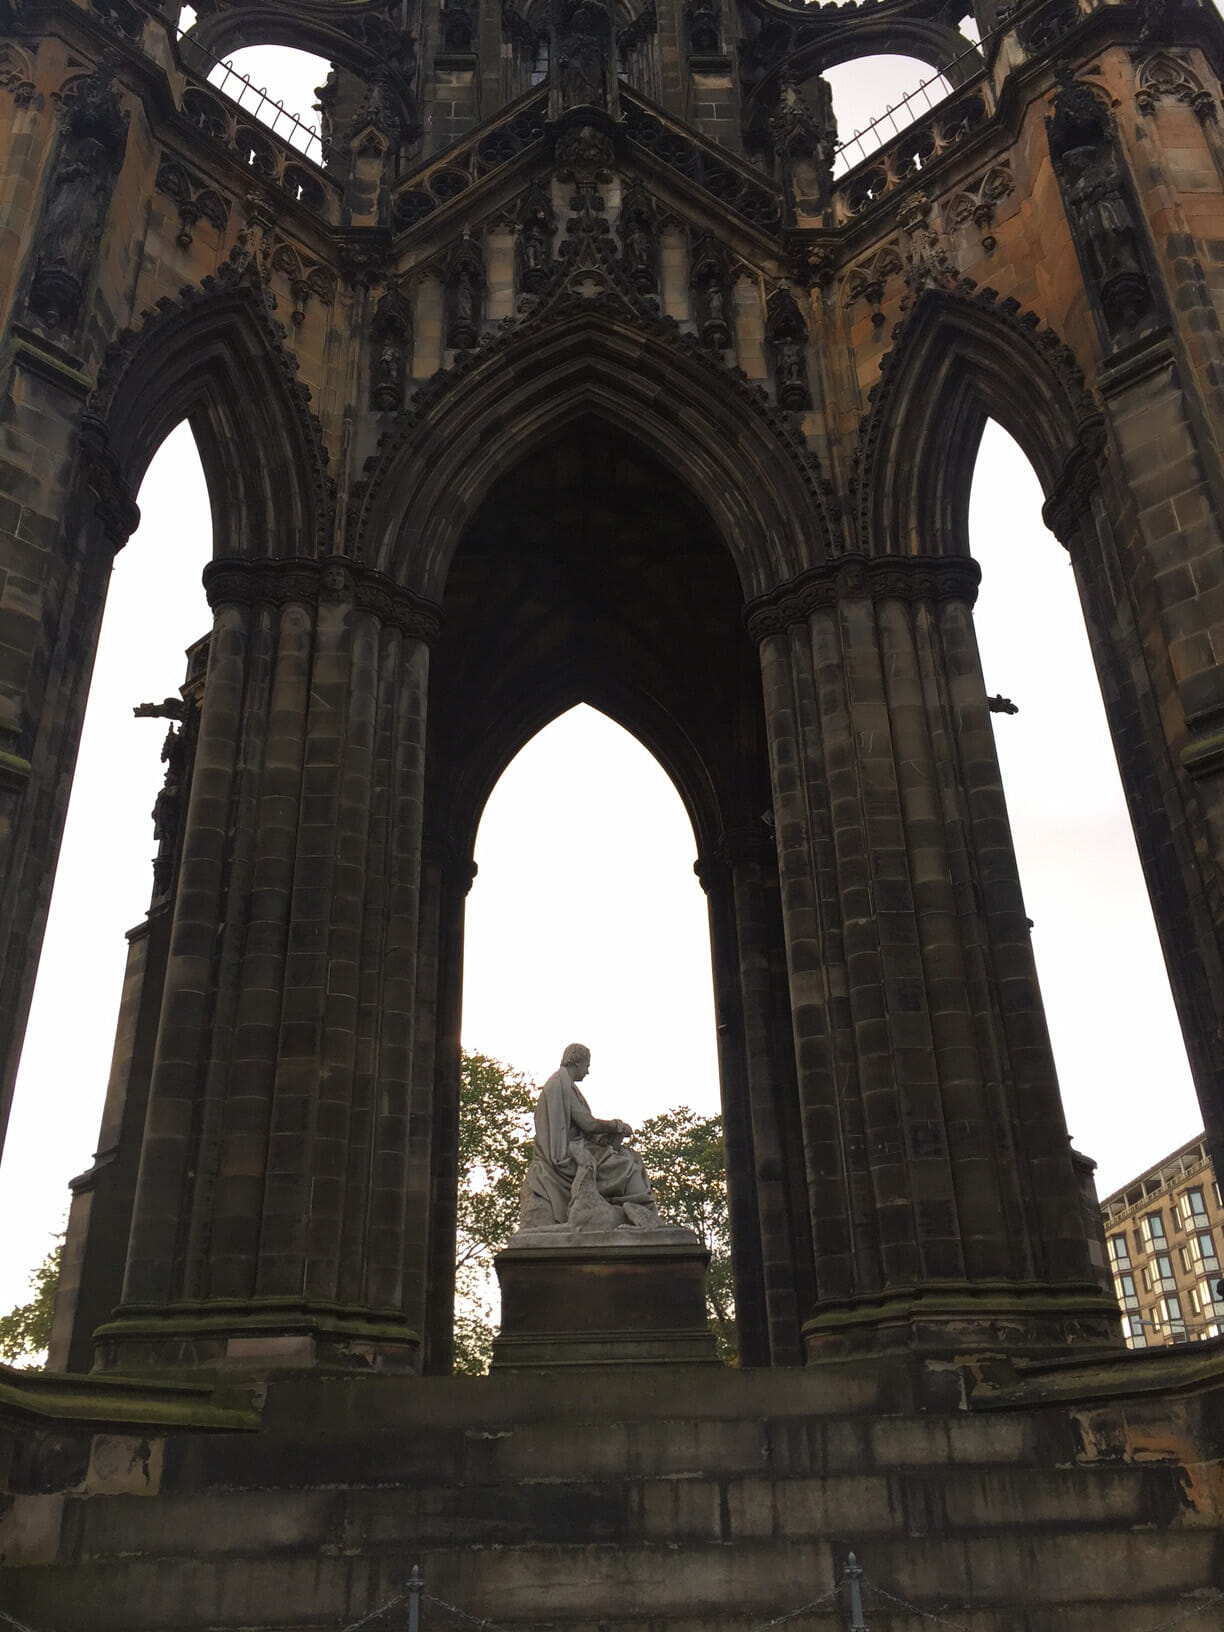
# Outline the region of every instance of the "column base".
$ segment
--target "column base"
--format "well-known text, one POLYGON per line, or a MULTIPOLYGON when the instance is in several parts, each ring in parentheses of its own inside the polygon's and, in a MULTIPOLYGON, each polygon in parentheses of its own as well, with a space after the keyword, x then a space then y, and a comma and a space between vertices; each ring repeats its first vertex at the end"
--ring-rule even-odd
POLYGON ((229 1301, 218 1300, 120 1307, 113 1319, 94 1331, 94 1371, 126 1371, 148 1367, 228 1368, 260 1371, 287 1368, 318 1368, 327 1370, 409 1372, 418 1368, 419 1336, 398 1312, 324 1302, 267 1298, 229 1301))
POLYGON ((689 1230, 578 1232, 563 1230, 520 1232, 494 1261, 501 1289, 502 1324, 493 1346, 492 1369, 719 1363, 707 1317, 703 1280, 710 1255, 689 1230))
POLYGON ((822 1303, 802 1328, 808 1360, 823 1360, 902 1349, 934 1356, 963 1357, 986 1354, 1041 1356, 1065 1355, 1068 1347, 1116 1350, 1122 1347, 1119 1310, 1095 1282, 1071 1283, 1055 1288, 1046 1283, 999 1281, 937 1281, 822 1303))

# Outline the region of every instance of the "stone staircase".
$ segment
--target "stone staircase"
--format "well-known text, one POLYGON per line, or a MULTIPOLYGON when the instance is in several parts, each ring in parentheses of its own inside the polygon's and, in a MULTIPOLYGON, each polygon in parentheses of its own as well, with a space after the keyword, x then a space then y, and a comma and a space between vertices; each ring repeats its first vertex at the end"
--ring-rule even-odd
MULTIPOLYGON (((303 1632, 344 1627, 398 1594, 414 1562, 426 1577, 423 1632, 457 1632, 465 1624, 435 1599, 506 1628, 549 1627, 574 1632, 743 1632, 827 1595, 851 1549, 865 1567, 870 1632, 913 1632, 932 1623, 873 1594, 872 1585, 974 1632, 1145 1632, 1186 1611, 1185 1632, 1224 1628, 1224 1539, 1217 1512, 1197 1508, 1177 1449, 1141 1460, 1085 1442, 1085 1412, 1072 1403, 986 1411, 928 1408, 894 1366, 828 1365, 787 1372, 668 1367, 462 1379, 283 1377, 268 1383, 258 1432, 93 1435, 88 1468, 67 1491, 31 1493, 42 1505, 42 1541, 0 1576, 0 1601, 38 1632, 303 1632)), ((845 1602, 830 1600, 790 1624, 830 1629, 849 1626, 845 1602)), ((402 1604, 368 1624, 380 1628, 407 1626, 402 1604)))

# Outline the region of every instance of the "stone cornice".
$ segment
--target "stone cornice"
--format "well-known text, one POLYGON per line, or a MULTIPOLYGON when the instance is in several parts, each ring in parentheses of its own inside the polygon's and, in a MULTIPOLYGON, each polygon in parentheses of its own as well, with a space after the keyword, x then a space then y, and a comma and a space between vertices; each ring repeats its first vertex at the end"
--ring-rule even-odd
POLYGON ((428 641, 436 638, 442 624, 440 607, 400 587, 383 574, 341 555, 319 559, 301 558, 264 559, 222 558, 207 565, 202 579, 211 609, 227 603, 248 606, 259 604, 283 605, 293 603, 314 607, 322 603, 348 603, 379 618, 384 625, 398 628, 404 633, 428 641))
POLYGON ((806 572, 745 605, 744 619, 750 635, 758 641, 808 619, 812 612, 833 607, 845 599, 900 600, 907 602, 961 600, 973 605, 980 580, 980 567, 968 556, 884 556, 871 558, 856 553, 840 556, 806 572))

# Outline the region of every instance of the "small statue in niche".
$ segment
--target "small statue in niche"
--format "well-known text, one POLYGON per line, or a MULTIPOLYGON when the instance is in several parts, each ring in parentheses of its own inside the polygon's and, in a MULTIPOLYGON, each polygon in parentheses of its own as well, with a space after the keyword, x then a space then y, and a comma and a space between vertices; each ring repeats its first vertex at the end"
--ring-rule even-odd
POLYGON ((731 346, 730 304, 726 269, 721 256, 708 240, 698 246, 694 255, 691 282, 696 326, 702 342, 713 351, 725 351, 731 346))
POLYGON ((633 287, 643 294, 655 293, 658 287, 657 215, 651 197, 639 183, 633 183, 624 193, 618 224, 626 276, 633 287))
POLYGON ((100 65, 79 87, 64 117, 60 144, 48 185, 48 200, 38 233, 35 267, 26 304, 48 330, 73 330, 77 324, 86 285, 101 239, 113 188, 123 161, 127 137, 127 120, 113 88, 113 69, 100 65))
POLYGON ((1140 232, 1116 150, 1111 118, 1087 86, 1076 80, 1065 63, 1056 69, 1057 90, 1053 116, 1046 122, 1052 165, 1058 178, 1071 228, 1080 248, 1089 282, 1097 295, 1107 328, 1114 336, 1133 330, 1152 309, 1152 291, 1144 266, 1140 232))
POLYGON ((313 110, 319 115, 319 128, 322 147, 325 153, 331 146, 334 138, 334 117, 339 94, 340 82, 338 69, 332 64, 323 83, 315 88, 316 100, 313 105, 313 110))
POLYGON ((588 106, 602 108, 607 106, 607 67, 610 21, 606 7, 598 0, 570 0, 563 5, 558 33, 558 81, 562 109, 588 106))
POLYGON ((685 9, 690 51, 696 54, 718 54, 721 47, 717 0, 688 0, 685 9))
POLYGON ((471 6, 455 0, 449 0, 442 10, 441 17, 444 50, 453 53, 470 53, 473 48, 475 26, 471 6))
POLYGON ((774 369, 775 387, 779 406, 792 411, 801 411, 812 406, 808 379, 806 349, 807 333, 802 314, 789 289, 783 288, 775 292, 768 302, 766 331, 774 369))
POLYGON ((158 902, 166 897, 172 884, 185 803, 189 753, 186 729, 187 707, 180 698, 168 697, 163 702, 138 705, 132 710, 135 718, 162 718, 171 721, 159 758, 166 767, 163 785, 159 791, 151 814, 158 848, 153 864, 154 880, 153 899, 158 902))
POLYGON ((527 295, 537 295, 547 283, 553 268, 553 252, 556 223, 549 192, 537 182, 525 194, 518 213, 516 251, 519 287, 527 295))
POLYGON ((447 345, 456 350, 472 349, 479 341, 482 320, 485 279, 483 255, 477 243, 465 234, 452 259, 447 280, 447 345))
POLYGON ((781 163, 784 184, 791 204, 805 214, 821 214, 831 207, 832 167, 836 143, 837 127, 832 105, 831 86, 818 76, 802 89, 790 74, 784 73, 780 83, 777 107, 769 123, 770 142, 781 163), (811 103, 805 93, 809 88, 814 95, 811 103))
POLYGON ((564 1050, 560 1066, 544 1084, 536 1106, 533 1158, 523 1183, 520 1208, 520 1230, 558 1229, 581 1230, 619 1229, 647 1230, 663 1228, 640 1156, 623 1142, 633 1131, 624 1121, 596 1119, 578 1085, 589 1074, 590 1050, 583 1044, 572 1044, 564 1050))
POLYGON ((401 292, 392 284, 380 299, 371 326, 373 356, 371 372, 371 407, 378 412, 395 412, 403 406, 405 374, 412 344, 411 308, 401 292))

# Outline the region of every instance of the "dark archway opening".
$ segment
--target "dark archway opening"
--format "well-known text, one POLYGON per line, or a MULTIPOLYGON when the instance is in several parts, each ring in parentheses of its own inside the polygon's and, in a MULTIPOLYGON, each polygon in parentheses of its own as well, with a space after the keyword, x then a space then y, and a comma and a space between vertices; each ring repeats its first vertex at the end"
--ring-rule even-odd
POLYGON ((427 1067, 437 1082, 427 1365, 447 1369, 454 1253, 454 1115, 462 973, 462 909, 476 831, 487 798, 510 760, 550 719, 586 701, 629 731, 664 765, 693 823, 709 903, 740 1352, 744 1363, 800 1361, 799 1327, 815 1295, 793 1071, 794 1064, 774 846, 766 819, 772 803, 759 666, 742 620, 743 594, 733 561, 705 509, 665 464, 630 437, 589 415, 495 482, 466 529, 449 572, 443 604, 444 630, 431 657, 431 710, 426 762, 423 922, 439 926, 424 959, 436 958, 438 993, 427 1067))

